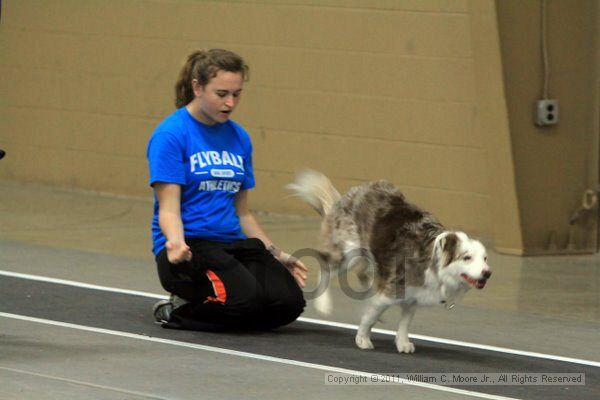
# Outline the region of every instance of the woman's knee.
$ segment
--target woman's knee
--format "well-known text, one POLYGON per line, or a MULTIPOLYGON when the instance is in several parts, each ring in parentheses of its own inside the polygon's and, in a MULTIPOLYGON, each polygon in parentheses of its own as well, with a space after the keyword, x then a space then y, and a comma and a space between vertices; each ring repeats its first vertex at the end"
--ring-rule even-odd
POLYGON ((291 296, 271 304, 266 307, 263 318, 262 319, 264 327, 269 328, 274 328, 288 324, 296 320, 303 312, 306 305, 305 300, 301 297, 291 296))
POLYGON ((304 298, 304 294, 300 288, 294 280, 287 295, 284 297, 282 302, 290 315, 296 315, 296 319, 303 312, 306 305, 306 302, 304 298))
POLYGON ((305 299, 301 298, 293 302, 288 305, 288 315, 294 319, 292 320, 296 320, 303 312, 305 308, 306 304, 305 299))
POLYGON ((306 302, 303 296, 303 292, 299 290, 297 293, 294 293, 284 299, 284 304, 291 314, 296 313, 299 315, 302 313, 306 305, 306 302))

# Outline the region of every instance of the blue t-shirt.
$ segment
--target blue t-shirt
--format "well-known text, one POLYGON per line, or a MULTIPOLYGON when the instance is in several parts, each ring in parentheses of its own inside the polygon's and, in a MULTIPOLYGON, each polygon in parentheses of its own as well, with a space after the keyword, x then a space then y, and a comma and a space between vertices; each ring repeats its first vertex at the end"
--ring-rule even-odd
MULTIPOLYGON (((191 116, 185 107, 174 112, 157 127, 149 141, 147 151, 150 173, 150 185, 159 182, 181 184, 181 214, 185 237, 227 242, 245 238, 239 222, 234 203, 236 193, 255 186, 252 162, 252 147, 249 135, 241 126, 230 120, 210 126, 202 123, 191 116)), ((166 240, 158 224, 158 213, 159 205, 155 196, 154 213, 152 222, 153 252, 156 256, 164 247, 166 240)))

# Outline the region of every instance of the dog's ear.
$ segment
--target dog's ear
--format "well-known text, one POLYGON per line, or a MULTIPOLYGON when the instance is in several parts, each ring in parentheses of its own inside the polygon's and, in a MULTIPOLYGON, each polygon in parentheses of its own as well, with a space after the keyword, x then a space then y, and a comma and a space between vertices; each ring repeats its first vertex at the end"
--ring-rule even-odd
POLYGON ((447 233, 440 237, 437 243, 437 249, 441 267, 446 267, 455 259, 458 247, 459 239, 458 235, 454 233, 447 233))

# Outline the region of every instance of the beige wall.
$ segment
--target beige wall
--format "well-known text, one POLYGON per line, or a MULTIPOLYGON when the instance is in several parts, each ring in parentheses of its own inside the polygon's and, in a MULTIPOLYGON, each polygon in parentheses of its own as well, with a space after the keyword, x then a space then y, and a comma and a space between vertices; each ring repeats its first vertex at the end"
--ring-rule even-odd
MULTIPOLYGON (((543 68, 541 46, 541 1, 502 0, 497 2, 498 16, 504 67, 504 77, 512 138, 524 246, 527 254, 543 254, 549 252, 564 252, 570 231, 569 218, 581 203, 582 194, 587 188, 595 189, 598 184, 598 111, 600 105, 598 92, 598 27, 600 23, 597 0, 547 0, 547 45, 550 66, 549 97, 560 100, 560 122, 554 126, 541 128, 534 125, 533 113, 534 103, 542 97, 543 68), (551 251, 547 246, 551 233, 555 231, 557 248, 551 251)), ((573 231, 576 250, 596 251, 597 216, 593 212, 587 222, 576 225, 573 231)))
POLYGON ((0 144, 9 154, 0 166, 0 179, 26 181, 138 196, 149 196, 144 147, 153 127, 172 110, 172 86, 182 59, 190 50, 199 47, 227 47, 244 55, 251 67, 251 77, 235 119, 245 125, 253 137, 258 187, 252 195, 253 208, 280 212, 309 213, 308 207, 287 196, 282 188, 300 168, 309 167, 326 172, 342 190, 366 180, 385 178, 400 186, 411 199, 436 213, 448 226, 493 239, 498 247, 518 254, 523 249, 502 77, 496 10, 492 0, 311 0, 254 1, 4 0, 0 28, 0 144))

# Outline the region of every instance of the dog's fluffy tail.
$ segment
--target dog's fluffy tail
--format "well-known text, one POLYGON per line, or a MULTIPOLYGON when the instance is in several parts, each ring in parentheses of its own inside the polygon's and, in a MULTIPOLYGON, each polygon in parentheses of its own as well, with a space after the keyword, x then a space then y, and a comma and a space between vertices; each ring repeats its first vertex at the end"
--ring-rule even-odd
POLYGON ((317 212, 323 216, 330 212, 335 202, 339 200, 341 196, 327 177, 321 173, 313 170, 306 170, 298 174, 294 182, 288 185, 287 188, 314 208, 317 212))

